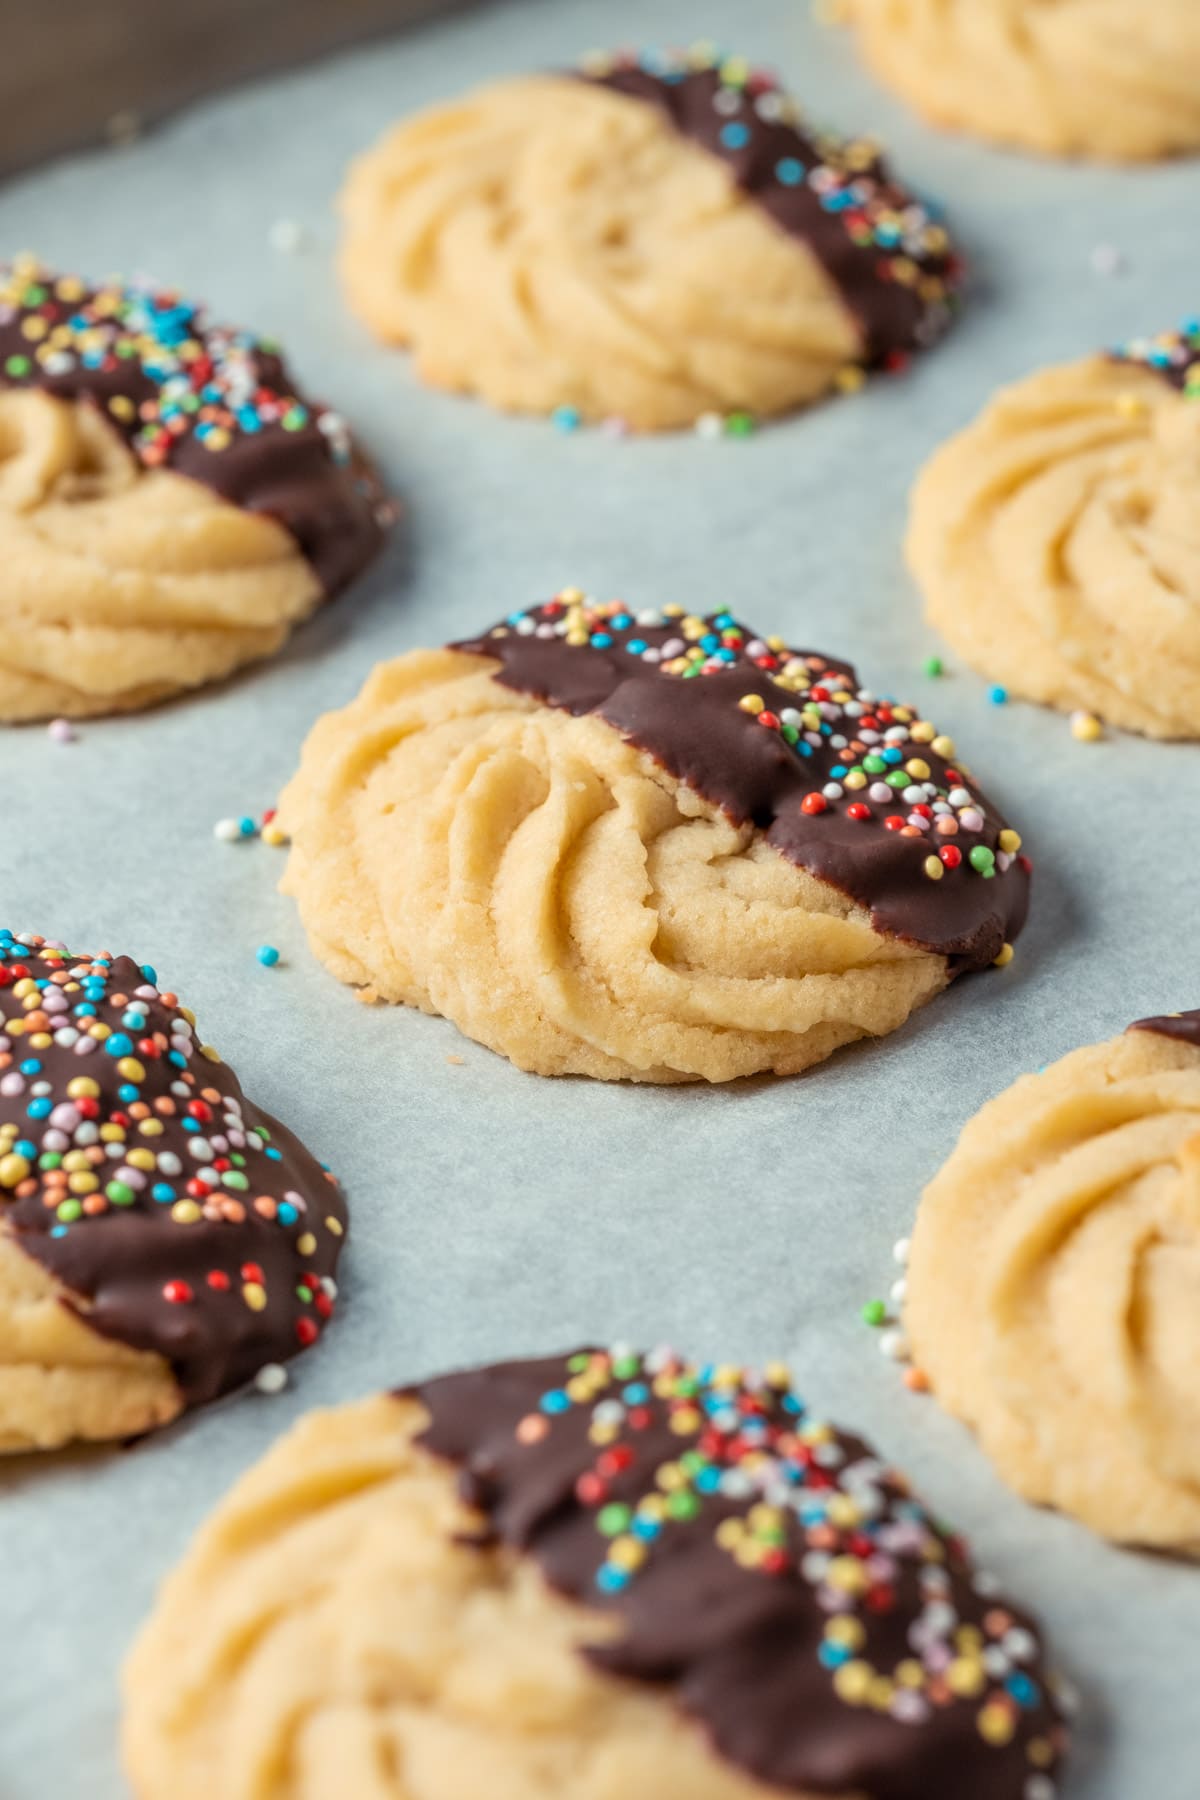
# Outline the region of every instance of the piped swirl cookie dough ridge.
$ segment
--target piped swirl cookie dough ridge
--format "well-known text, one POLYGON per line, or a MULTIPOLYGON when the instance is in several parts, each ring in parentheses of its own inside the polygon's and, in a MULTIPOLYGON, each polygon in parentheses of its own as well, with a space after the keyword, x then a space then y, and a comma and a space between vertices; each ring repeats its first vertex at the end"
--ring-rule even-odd
POLYGON ((292 628, 356 577, 378 553, 395 512, 340 416, 300 396, 276 347, 248 332, 214 324, 194 302, 146 283, 95 283, 49 271, 24 255, 0 271, 0 719, 129 711, 217 678, 278 648, 292 628))
POLYGON ((691 52, 589 57, 577 71, 500 81, 402 122, 353 165, 344 190, 341 268, 350 304, 380 338, 413 348, 418 373, 436 385, 475 393, 503 409, 615 420, 638 431, 680 428, 713 411, 774 415, 862 382, 864 367, 897 369, 944 330, 959 302, 962 261, 934 212, 896 181, 874 143, 811 129, 775 77, 703 45, 691 52))
POLYGON ((1027 1500, 1057 1507, 1115 1541, 1200 1556, 1200 1458, 1195 1376, 1200 1308, 1200 1010, 1140 1019, 1114 1040, 1077 1050, 1035 1075, 1025 1076, 969 1120, 952 1155, 922 1197, 908 1257, 904 1323, 920 1376, 947 1410, 975 1430, 1001 1476, 1027 1500))
POLYGON ((280 1800, 320 1790, 323 1771, 369 1768, 380 1800, 443 1800, 488 1790, 556 1800, 622 1800, 630 1794, 728 1800, 1052 1800, 1068 1736, 1059 1684, 1048 1671, 1038 1626, 973 1565, 967 1549, 861 1439, 814 1416, 781 1366, 693 1365, 672 1352, 613 1348, 466 1370, 303 1420, 232 1493, 167 1584, 126 1668, 126 1755, 140 1800, 220 1791, 227 1771, 246 1766, 248 1726, 280 1749, 280 1800), (253 1668, 233 1647, 254 1641, 253 1668))
POLYGON ((725 612, 704 619, 677 606, 637 612, 566 589, 555 600, 513 615, 489 632, 439 652, 416 652, 379 667, 352 705, 317 722, 280 806, 279 824, 292 840, 284 888, 296 897, 314 950, 338 977, 376 997, 437 1011, 526 1069, 613 1079, 722 1081, 767 1069, 793 1074, 859 1037, 888 1033, 961 971, 1007 962, 1027 911, 1031 867, 1018 837, 962 766, 952 742, 914 710, 868 692, 847 664, 763 638, 725 612))
POLYGON ((1200 322, 1190 319, 1180 329, 1138 339, 1111 353, 1036 372, 997 393, 975 420, 933 454, 914 486, 907 551, 931 621, 964 660, 1012 693, 1068 711, 1084 710, 1121 728, 1164 739, 1200 736, 1200 322))
POLYGON ((0 930, 0 1450, 52 1448, 73 1439, 129 1436, 224 1394, 316 1343, 334 1308, 336 1267, 346 1229, 346 1206, 333 1179, 287 1128, 254 1106, 215 1050, 197 1041, 194 1016, 159 985, 153 970, 126 957, 79 955, 41 937, 0 930))

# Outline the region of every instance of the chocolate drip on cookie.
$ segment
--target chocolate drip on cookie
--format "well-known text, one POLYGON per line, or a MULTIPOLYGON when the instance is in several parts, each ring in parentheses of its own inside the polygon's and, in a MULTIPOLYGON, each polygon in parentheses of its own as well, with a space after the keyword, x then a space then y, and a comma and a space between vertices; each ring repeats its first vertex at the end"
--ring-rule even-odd
POLYGON ((1151 1017, 1137 1021, 1127 1028, 1131 1031, 1148 1032, 1183 1042, 1200 1049, 1200 1009, 1174 1014, 1151 1017))
POLYGON ((864 1442, 813 1419, 778 1367, 760 1377, 733 1367, 692 1367, 673 1355, 585 1349, 572 1356, 502 1364, 435 1379, 408 1390, 429 1412, 420 1445, 459 1468, 462 1499, 484 1516, 485 1538, 532 1557, 551 1586, 575 1602, 618 1615, 620 1634, 582 1652, 601 1670, 668 1689, 724 1758, 776 1789, 899 1800, 971 1795, 973 1800, 1050 1800, 1067 1733, 1043 1669, 1037 1629, 974 1573, 964 1545, 935 1522, 864 1442))
POLYGON ((851 666, 820 653, 790 650, 778 639, 765 640, 725 612, 697 618, 676 607, 634 614, 618 603, 598 604, 566 589, 553 602, 510 617, 484 635, 452 647, 498 660, 497 682, 573 714, 594 713, 740 825, 753 824, 788 859, 868 908, 878 930, 947 957, 954 973, 991 964, 1021 931, 1028 907, 1030 864, 1020 853, 1021 840, 956 762, 954 744, 914 710, 863 690, 851 666))
POLYGON ((43 940, 0 931, 0 1230, 64 1286, 68 1304, 92 1330, 139 1350, 156 1352, 169 1362, 188 1404, 207 1402, 315 1342, 333 1307, 334 1272, 346 1227, 346 1208, 334 1181, 289 1131, 245 1099, 236 1077, 212 1049, 197 1044, 191 1014, 157 988, 154 972, 124 957, 74 955, 43 940))
POLYGON ((1151 337, 1132 340, 1112 353, 1113 360, 1146 368, 1188 397, 1200 399, 1200 320, 1187 321, 1178 331, 1166 331, 1151 337))
POLYGON ((783 230, 809 247, 836 286, 863 333, 866 361, 875 365, 928 344, 947 326, 962 278, 962 266, 943 227, 895 180, 876 146, 864 140, 844 141, 805 128, 795 104, 771 78, 736 58, 646 56, 639 59, 594 57, 580 71, 584 78, 661 109, 679 133, 719 158, 737 185, 783 230))
POLYGON ((0 267, 0 388, 34 388, 67 401, 88 400, 147 468, 165 467, 192 478, 241 508, 273 518, 289 531, 330 597, 349 583, 378 554, 391 513, 376 475, 337 414, 299 398, 277 349, 245 332, 210 324, 200 307, 175 294, 136 284, 91 286, 76 276, 57 276, 27 258, 0 267))

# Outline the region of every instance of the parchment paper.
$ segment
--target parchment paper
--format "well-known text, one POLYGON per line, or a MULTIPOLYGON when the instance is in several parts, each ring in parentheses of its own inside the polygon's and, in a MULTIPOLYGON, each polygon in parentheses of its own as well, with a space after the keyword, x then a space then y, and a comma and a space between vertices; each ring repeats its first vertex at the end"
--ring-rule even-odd
POLYGON ((935 649, 898 555, 907 489, 921 458, 1007 377, 1181 318, 1196 307, 1196 164, 1132 172, 1050 166, 936 136, 873 88, 844 38, 814 25, 802 0, 516 1, 210 104, 144 143, 47 169, 0 193, 0 248, 32 247, 63 269, 148 271, 283 339, 305 383, 348 413, 408 500, 409 525, 378 570, 263 669, 151 715, 88 726, 66 747, 38 728, 0 733, 0 920, 84 946, 135 952, 183 994, 256 1099, 289 1121, 343 1176, 354 1210, 342 1317, 280 1398, 240 1398, 138 1447, 0 1467, 0 1794, 7 1800, 113 1800, 124 1791, 116 1755, 118 1665, 161 1577, 227 1486, 299 1412, 460 1361, 622 1337, 735 1358, 790 1357, 812 1404, 867 1431, 974 1540, 979 1558, 1040 1611, 1061 1661, 1084 1693, 1071 1800, 1188 1800, 1197 1793, 1195 1703, 1200 1664, 1200 1571, 1113 1549, 1008 1494, 964 1431, 906 1390, 857 1310, 893 1280, 892 1247, 967 1116, 1017 1075, 1148 1013, 1200 1004, 1196 940, 1200 751, 1117 738, 1082 747, 1059 715, 988 702, 985 683, 960 671, 935 684, 921 666, 935 649), (214 820, 269 806, 315 716, 352 696, 374 660, 470 631, 568 581, 641 604, 729 605, 755 623, 855 658, 866 681, 929 705, 1021 829, 1037 864, 1032 922, 1009 971, 967 979, 895 1037, 842 1055, 799 1081, 660 1091, 526 1077, 433 1019, 358 1004, 311 960, 291 905, 275 894, 280 852, 214 841, 214 820), (404 111, 498 73, 569 62, 595 43, 688 42, 705 32, 779 68, 829 123, 883 132, 908 180, 942 198, 977 267, 973 305, 955 335, 911 373, 741 442, 572 436, 418 389, 403 357, 376 349, 342 308, 331 273, 332 200, 348 157, 404 111), (267 243, 277 220, 303 225, 308 247, 286 255, 267 243), (1095 272, 1098 245, 1124 253, 1123 274, 1095 272), (284 953, 273 972, 254 961, 263 942, 284 953))

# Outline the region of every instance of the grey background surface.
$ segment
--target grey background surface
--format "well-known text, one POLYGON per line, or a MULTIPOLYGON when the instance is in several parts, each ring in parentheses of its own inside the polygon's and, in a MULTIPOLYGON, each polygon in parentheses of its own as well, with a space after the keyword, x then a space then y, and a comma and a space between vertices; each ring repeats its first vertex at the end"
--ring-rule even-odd
POLYGON ((894 1277, 891 1248, 966 1117, 1018 1074, 1146 1014, 1200 1001, 1195 935, 1200 750, 1117 738, 1084 748, 1057 714, 988 704, 985 684, 963 671, 935 684, 920 672, 933 643, 898 556, 907 487, 923 456, 1004 378, 1181 317, 1195 306, 1195 164, 1133 173, 1045 166, 934 136, 873 88, 845 40, 813 25, 803 2, 519 0, 207 105, 141 145, 48 169, 0 193, 0 246, 92 273, 146 268, 287 342, 302 378, 357 423, 409 504, 409 523, 377 570, 265 668, 154 715, 86 726, 71 747, 37 729, 0 733, 0 919, 84 946, 134 951, 183 993, 257 1101, 284 1115, 343 1176, 355 1212, 340 1321, 278 1399, 240 1398, 136 1448, 0 1467, 0 1796, 109 1800, 123 1792, 115 1751, 118 1664, 159 1580, 222 1491, 300 1411, 462 1360, 620 1336, 734 1358, 790 1357, 811 1402, 872 1435, 974 1539, 979 1557, 1041 1611, 1062 1662, 1085 1694, 1071 1800, 1182 1800, 1195 1794, 1195 1695, 1200 1666, 1200 1571, 1110 1548, 1007 1494, 964 1432, 904 1389, 857 1310, 894 1277), (667 1092, 536 1080, 461 1039, 447 1023, 357 1004, 310 959, 291 906, 274 892, 280 853, 213 840, 215 819, 269 806, 316 714, 350 697, 375 659, 465 632, 570 580, 639 603, 727 604, 761 625, 854 657, 868 681, 931 706, 1024 832, 1037 866, 1033 918, 1012 969, 964 981, 896 1037, 843 1055, 797 1082, 667 1092), (569 61, 596 42, 688 42, 706 30, 777 66, 832 124, 881 129, 910 181, 943 198, 978 272, 962 328, 912 374, 736 443, 571 436, 417 389, 404 358, 376 350, 342 309, 331 274, 332 200, 346 159, 400 113, 498 72, 569 61), (284 256, 267 245, 281 217, 311 228, 310 248, 284 256), (1089 260, 1098 243, 1125 253, 1125 273, 1102 279, 1089 260), (263 941, 284 952, 273 973, 254 962, 263 941))

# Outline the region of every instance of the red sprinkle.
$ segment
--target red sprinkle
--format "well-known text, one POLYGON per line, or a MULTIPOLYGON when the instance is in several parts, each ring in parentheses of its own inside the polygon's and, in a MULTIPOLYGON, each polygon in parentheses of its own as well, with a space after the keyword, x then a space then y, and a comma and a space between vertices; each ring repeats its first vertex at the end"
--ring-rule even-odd
POLYGON ((962 862, 962 852, 957 846, 949 844, 941 847, 938 852, 939 857, 944 866, 950 870, 959 867, 962 862))
POLYGON ((162 1288, 163 1298, 170 1303, 181 1304, 189 1302, 194 1298, 193 1291, 189 1284, 185 1281, 176 1279, 168 1282, 162 1288))
POLYGON ((805 796, 801 804, 801 810, 806 814, 811 816, 821 814, 828 810, 828 804, 824 796, 817 792, 812 792, 805 796))

